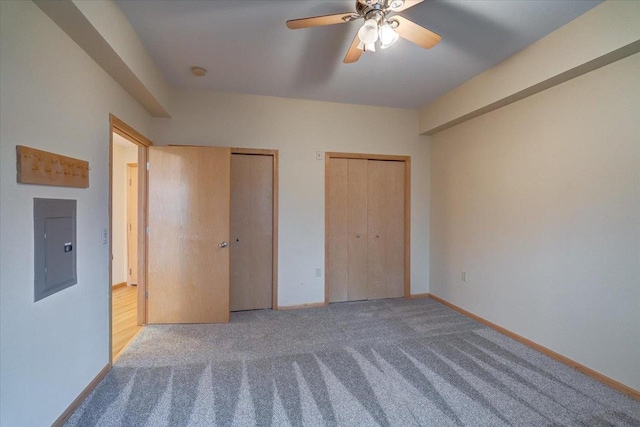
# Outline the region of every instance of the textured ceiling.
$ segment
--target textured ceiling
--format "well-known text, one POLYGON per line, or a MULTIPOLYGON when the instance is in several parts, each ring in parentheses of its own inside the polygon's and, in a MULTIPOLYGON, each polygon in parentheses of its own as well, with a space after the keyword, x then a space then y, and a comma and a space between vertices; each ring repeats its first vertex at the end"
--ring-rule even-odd
POLYGON ((500 62, 597 5, 600 1, 566 0, 521 1, 513 0, 484 1, 480 0, 450 1, 428 0, 402 13, 407 18, 441 35, 441 43, 429 51, 401 39, 389 49, 364 54, 356 64, 343 64, 342 60, 362 21, 324 27, 290 30, 285 25, 286 20, 311 16, 353 11, 356 1, 281 1, 269 0, 199 1, 117 0, 119 4, 171 86, 180 88, 199 89, 394 107, 419 108, 476 75, 500 62), (204 78, 196 78, 190 74, 190 65, 204 66, 209 71, 204 78))

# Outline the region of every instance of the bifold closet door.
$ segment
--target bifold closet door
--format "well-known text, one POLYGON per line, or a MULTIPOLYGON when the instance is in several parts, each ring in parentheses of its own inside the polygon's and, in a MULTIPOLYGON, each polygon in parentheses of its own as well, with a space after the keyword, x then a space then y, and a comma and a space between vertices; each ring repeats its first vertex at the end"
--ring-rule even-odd
POLYGON ((331 158, 329 169, 328 206, 329 225, 327 278, 329 285, 329 302, 336 302, 360 300, 368 298, 367 277, 367 160, 359 159, 347 159, 331 158))
POLYGON ((368 299, 367 272, 367 159, 347 159, 331 158, 329 170, 329 177, 328 200, 329 206, 328 277, 330 302, 354 301, 368 299))
POLYGON ((404 293, 404 170, 405 166, 404 162, 369 160, 367 177, 368 185, 368 245, 367 249, 368 265, 368 299, 376 299, 402 297, 404 293))
POLYGON ((353 301, 370 299, 370 294, 368 287, 367 231, 367 169, 368 159, 348 159, 348 197, 347 201, 348 239, 348 300, 353 301))
POLYGON ((231 158, 231 230, 230 253, 230 311, 272 308, 273 268, 273 156, 259 155, 233 154, 231 158))
POLYGON ((348 159, 331 158, 329 161, 327 195, 328 213, 328 237, 327 246, 328 267, 326 272, 329 291, 329 302, 340 302, 348 300, 348 221, 347 217, 348 195, 348 159))

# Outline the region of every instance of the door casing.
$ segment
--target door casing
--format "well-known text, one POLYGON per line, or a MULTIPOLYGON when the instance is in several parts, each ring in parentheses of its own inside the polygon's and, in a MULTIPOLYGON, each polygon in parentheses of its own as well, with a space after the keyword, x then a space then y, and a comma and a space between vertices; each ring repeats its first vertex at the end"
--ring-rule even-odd
MULTIPOLYGON (((137 297, 137 321, 139 325, 147 324, 146 315, 146 286, 147 244, 145 231, 147 224, 147 205, 148 195, 146 167, 139 166, 138 171, 138 272, 137 297)), ((109 114, 109 204, 108 208, 109 214, 109 240, 108 244, 109 256, 109 285, 112 280, 112 234, 111 227, 113 216, 113 171, 113 133, 117 134, 138 146, 138 165, 146 165, 147 159, 147 147, 154 145, 150 140, 113 114, 109 114)), ((109 363, 113 363, 112 352, 112 293, 110 288, 109 293, 109 363)))

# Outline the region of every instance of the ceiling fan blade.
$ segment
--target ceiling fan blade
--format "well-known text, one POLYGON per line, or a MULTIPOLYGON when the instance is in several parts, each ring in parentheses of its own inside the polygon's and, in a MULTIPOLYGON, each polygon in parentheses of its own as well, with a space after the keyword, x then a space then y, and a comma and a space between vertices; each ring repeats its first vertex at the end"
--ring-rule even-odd
POLYGON ((358 45, 360 41, 358 36, 357 33, 343 61, 345 63, 353 63, 357 61, 359 59, 363 52, 362 50, 358 49, 358 45))
POLYGON ((404 5, 397 9, 394 9, 395 12, 400 12, 410 8, 418 4, 423 2, 425 0, 405 0, 404 5))
POLYGON ((290 20, 286 22, 287 27, 291 29, 298 29, 312 27, 331 25, 344 23, 358 18, 357 14, 349 11, 348 13, 344 13, 312 17, 290 20), (342 18, 353 18, 349 20, 345 20, 342 18))
POLYGON ((400 16, 393 16, 390 20, 398 22, 398 26, 394 29, 399 35, 401 37, 426 49, 430 49, 441 41, 441 36, 425 28, 420 26, 409 20, 400 16))

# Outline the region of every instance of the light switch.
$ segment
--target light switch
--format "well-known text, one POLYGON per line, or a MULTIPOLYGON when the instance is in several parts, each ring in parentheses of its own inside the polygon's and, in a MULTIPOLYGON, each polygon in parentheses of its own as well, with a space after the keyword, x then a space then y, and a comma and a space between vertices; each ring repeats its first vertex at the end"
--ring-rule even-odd
POLYGON ((323 152, 321 151, 316 151, 316 160, 322 160, 323 158, 323 152))

